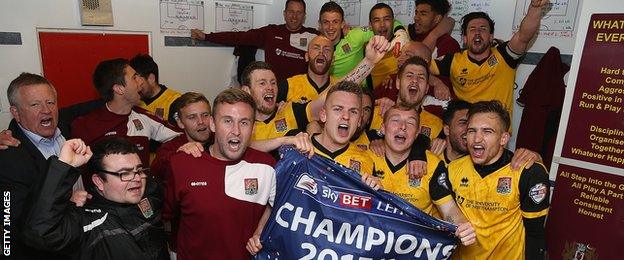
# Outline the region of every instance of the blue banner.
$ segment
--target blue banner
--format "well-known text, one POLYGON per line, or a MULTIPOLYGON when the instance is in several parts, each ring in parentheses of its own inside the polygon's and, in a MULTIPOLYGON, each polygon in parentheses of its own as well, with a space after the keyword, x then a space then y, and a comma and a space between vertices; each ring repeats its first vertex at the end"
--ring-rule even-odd
POLYGON ((456 226, 429 216, 402 199, 386 191, 375 191, 363 183, 359 174, 329 159, 315 155, 310 161, 291 147, 280 149, 283 158, 276 164, 277 180, 277 195, 270 218, 262 233, 261 239, 263 247, 255 259, 339 259, 343 260, 366 259, 447 259, 457 246, 457 240, 453 234, 456 226))

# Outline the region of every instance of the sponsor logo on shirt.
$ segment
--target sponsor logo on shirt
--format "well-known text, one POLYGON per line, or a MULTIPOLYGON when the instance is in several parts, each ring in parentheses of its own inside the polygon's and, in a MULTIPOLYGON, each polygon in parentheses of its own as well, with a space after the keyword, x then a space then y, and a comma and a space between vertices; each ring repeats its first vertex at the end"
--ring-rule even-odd
POLYGON ((110 131, 112 132, 108 132, 104 135, 107 136, 112 136, 117 135, 117 132, 115 131, 110 131))
POLYGON ((548 187, 543 183, 539 183, 531 187, 529 191, 529 195, 535 204, 541 203, 546 197, 548 187))
POLYGON ((368 150, 368 145, 364 144, 357 144, 356 146, 361 149, 364 150, 368 150))
POLYGON ((282 119, 275 121, 275 127, 277 132, 282 132, 287 130, 287 124, 285 118, 282 118, 282 119))
POLYGON ((190 181, 190 186, 192 187, 203 186, 207 186, 207 182, 205 181, 192 181, 191 183, 190 181))
POLYGON ((459 82, 463 87, 466 83, 468 81, 464 78, 459 78, 459 82))
POLYGON ((134 125, 136 130, 139 131, 143 130, 144 127, 143 126, 140 120, 138 119, 133 119, 132 121, 134 125))
POLYGON ((283 40, 283 38, 279 36, 274 36, 275 39, 283 40))
POLYGON ((317 183, 312 177, 307 174, 302 174, 296 184, 295 187, 303 191, 308 191, 313 194, 316 195, 318 192, 318 187, 317 183))
POLYGON ((277 56, 282 56, 290 58, 299 59, 304 59, 304 58, 301 54, 290 52, 277 48, 276 47, 275 52, 277 56))
POLYGON ((456 198, 456 202, 460 205, 462 205, 464 203, 465 199, 464 197, 457 195, 456 198))
POLYGON ((245 178, 244 180, 245 190, 245 194, 248 195, 254 195, 258 193, 258 179, 256 178, 245 178))
POLYGON ((349 166, 349 168, 357 172, 360 172, 361 168, 361 162, 353 159, 350 159, 349 166))
POLYGON ((101 209, 85 209, 86 212, 95 213, 101 213, 101 209))
POLYGON ((511 192, 511 177, 500 177, 498 180, 497 189, 497 193, 504 195, 512 193, 511 192))

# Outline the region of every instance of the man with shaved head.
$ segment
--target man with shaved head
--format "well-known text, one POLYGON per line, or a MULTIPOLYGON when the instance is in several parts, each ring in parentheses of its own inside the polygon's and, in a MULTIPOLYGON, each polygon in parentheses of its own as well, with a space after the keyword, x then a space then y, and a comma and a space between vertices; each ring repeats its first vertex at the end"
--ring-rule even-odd
POLYGON ((331 84, 336 79, 330 76, 329 70, 333 61, 333 56, 334 48, 330 39, 324 36, 316 36, 310 41, 305 57, 308 63, 307 73, 296 75, 278 83, 278 94, 277 101, 298 102, 310 101, 317 98, 319 94, 331 84))

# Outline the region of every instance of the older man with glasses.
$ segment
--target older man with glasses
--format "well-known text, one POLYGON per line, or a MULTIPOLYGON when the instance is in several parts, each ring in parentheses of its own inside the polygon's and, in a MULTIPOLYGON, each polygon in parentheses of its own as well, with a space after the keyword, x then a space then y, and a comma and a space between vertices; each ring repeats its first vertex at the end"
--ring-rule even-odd
POLYGON ((93 151, 80 139, 73 139, 66 142, 61 149, 59 157, 52 157, 47 177, 27 218, 24 233, 32 247, 63 253, 74 259, 168 259, 165 235, 160 214, 162 202, 162 192, 149 173, 149 168, 143 166, 136 146, 122 137, 114 137, 95 144, 93 151), (80 174, 77 168, 88 162, 88 169, 94 184, 90 192, 94 196, 81 208, 75 207, 68 199, 73 184, 80 174))

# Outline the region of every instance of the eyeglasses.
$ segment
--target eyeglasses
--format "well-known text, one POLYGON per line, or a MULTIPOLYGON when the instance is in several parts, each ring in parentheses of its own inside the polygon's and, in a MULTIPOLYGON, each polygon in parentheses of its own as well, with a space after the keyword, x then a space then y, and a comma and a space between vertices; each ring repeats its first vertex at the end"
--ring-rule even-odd
POLYGON ((135 171, 128 171, 114 172, 103 170, 96 170, 99 172, 117 176, 119 177, 121 181, 127 182, 133 180, 137 174, 138 174, 140 178, 145 179, 150 173, 150 168, 139 168, 135 171))

